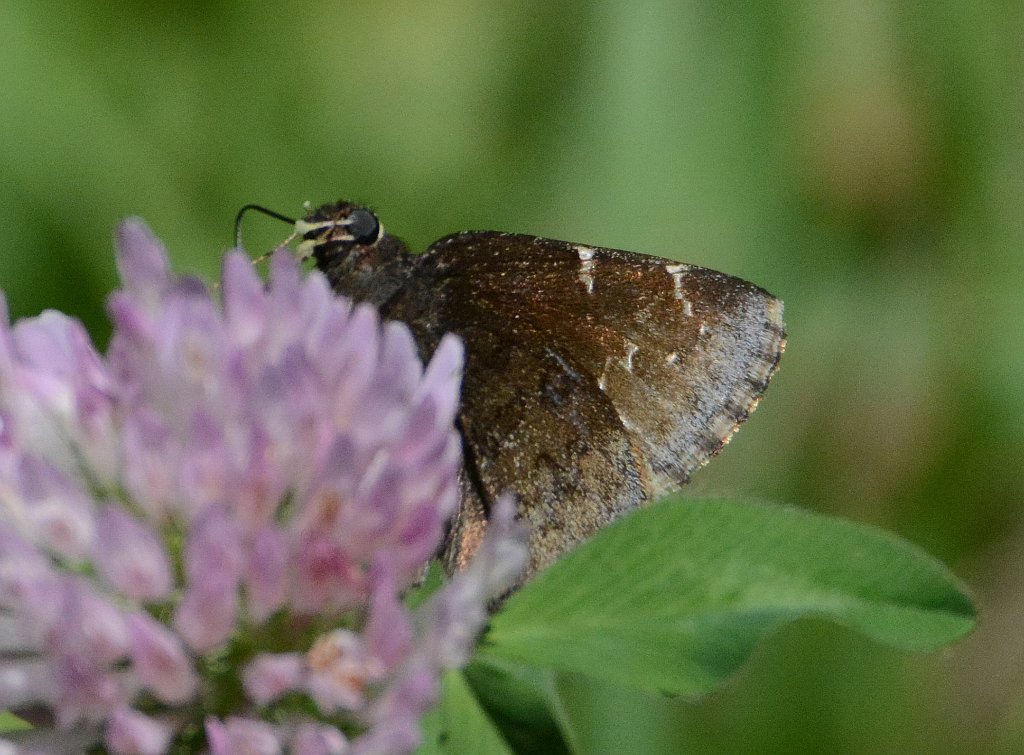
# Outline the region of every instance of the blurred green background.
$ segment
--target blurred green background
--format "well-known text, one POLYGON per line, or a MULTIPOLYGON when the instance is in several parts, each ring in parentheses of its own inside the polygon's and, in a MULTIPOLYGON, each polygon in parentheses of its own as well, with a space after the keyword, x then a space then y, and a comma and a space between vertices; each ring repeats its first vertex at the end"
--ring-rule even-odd
MULTIPOLYGON (((16 317, 55 307, 74 313, 105 339, 104 297, 115 284, 110 234, 118 217, 141 214, 166 242, 178 268, 214 277, 238 206, 251 201, 299 214, 303 200, 357 199, 376 207, 387 227, 419 248, 452 231, 472 227, 516 231, 652 253, 713 267, 755 281, 785 299, 790 342, 780 373, 755 417, 692 486, 692 491, 783 500, 891 529, 942 558, 971 586, 983 614, 975 635, 938 655, 915 655, 877 647, 838 627, 804 621, 766 642, 743 672, 699 704, 651 697, 581 681, 570 686, 572 715, 590 723, 592 752, 1023 752, 1024 744, 1024 518, 1021 514, 1024 401, 1024 6, 1015 3, 778 0, 760 4, 648 0, 595 3, 524 2, 152 3, 22 1, 0 3, 0 281, 16 317)), ((269 248, 288 232, 271 221, 253 220, 247 230, 250 249, 269 248)))

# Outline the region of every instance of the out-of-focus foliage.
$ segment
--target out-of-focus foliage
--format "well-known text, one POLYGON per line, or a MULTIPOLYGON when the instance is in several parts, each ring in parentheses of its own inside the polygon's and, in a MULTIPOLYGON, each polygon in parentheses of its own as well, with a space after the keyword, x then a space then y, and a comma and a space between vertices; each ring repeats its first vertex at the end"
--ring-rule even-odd
MULTIPOLYGON (((63 3, 23 0, 0 4, 0 276, 15 316, 54 306, 80 316, 103 338, 102 300, 114 281, 110 233, 119 216, 142 214, 171 248, 179 267, 212 276, 238 206, 253 201, 298 214, 303 200, 361 199, 378 209, 386 226, 420 247, 449 232, 470 227, 518 231, 658 254, 721 269, 757 282, 786 300, 791 347, 756 417, 693 484, 693 492, 775 498, 892 529, 943 559, 977 591, 982 628, 941 655, 918 655, 884 649, 831 626, 806 622, 773 639, 732 682, 698 705, 581 681, 562 684, 586 752, 690 748, 697 751, 960 752, 1020 748, 1024 733, 1024 516, 1024 128, 1024 8, 1017 3, 875 1, 835 5, 793 0, 754 4, 644 0, 634 2, 241 3, 63 3)), ((287 236, 287 228, 254 218, 246 228, 248 247, 259 252, 287 236)))

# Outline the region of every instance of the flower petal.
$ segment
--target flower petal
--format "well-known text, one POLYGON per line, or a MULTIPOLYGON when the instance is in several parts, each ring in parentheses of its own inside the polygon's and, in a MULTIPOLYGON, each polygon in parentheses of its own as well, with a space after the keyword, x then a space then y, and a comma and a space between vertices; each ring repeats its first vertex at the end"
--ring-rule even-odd
POLYGON ((162 701, 171 704, 180 704, 190 698, 197 686, 197 679, 188 656, 179 638, 161 624, 144 614, 133 614, 127 618, 131 642, 130 655, 133 668, 143 686, 147 687, 162 701))
POLYGON ((159 537, 145 524, 118 507, 109 504, 101 510, 97 520, 98 542, 95 558, 99 571, 107 583, 131 599, 141 601, 157 600, 167 596, 172 588, 171 569, 167 553, 159 537))
POLYGON ((104 739, 107 747, 111 752, 126 755, 159 755, 166 752, 174 730, 165 723, 127 707, 123 707, 114 712, 107 722, 104 739))
POLYGON ((245 668, 242 676, 247 694, 251 700, 259 705, 266 705, 287 692, 297 688, 302 683, 304 668, 304 659, 299 653, 281 653, 275 654, 263 653, 256 656, 245 668))

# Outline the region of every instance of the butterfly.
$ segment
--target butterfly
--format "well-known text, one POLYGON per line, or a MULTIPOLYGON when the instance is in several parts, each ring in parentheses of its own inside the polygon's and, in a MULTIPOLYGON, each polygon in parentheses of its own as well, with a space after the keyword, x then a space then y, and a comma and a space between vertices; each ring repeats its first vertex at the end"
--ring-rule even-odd
POLYGON ((402 241, 386 231, 374 211, 349 201, 325 204, 296 222, 258 206, 246 206, 295 223, 299 254, 311 257, 338 294, 376 306, 383 317, 407 323, 425 360, 446 332, 458 334, 467 346, 458 426, 464 449, 461 502, 446 539, 442 559, 449 574, 466 565, 482 539, 491 505, 504 492, 516 494, 518 517, 530 526, 530 558, 524 581, 624 513, 676 489, 720 450, 755 408, 775 370, 786 343, 782 302, 758 286, 718 272, 644 254, 517 234, 489 231, 459 232, 441 239, 420 254, 411 253, 402 241))

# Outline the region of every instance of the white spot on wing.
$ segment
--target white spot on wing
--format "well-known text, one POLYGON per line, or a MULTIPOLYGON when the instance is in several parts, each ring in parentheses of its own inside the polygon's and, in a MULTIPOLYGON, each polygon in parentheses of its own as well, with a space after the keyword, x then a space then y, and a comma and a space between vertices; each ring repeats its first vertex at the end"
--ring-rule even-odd
POLYGON ((666 264, 665 269, 673 279, 674 297, 679 300, 684 300, 684 311, 686 316, 692 315, 692 305, 684 299, 682 284, 683 275, 690 269, 690 265, 678 263, 676 264, 666 264))
POLYGON ((613 361, 612 357, 606 357, 606 358, 603 370, 598 380, 598 387, 603 393, 606 389, 607 383, 607 376, 608 370, 613 361))
POLYGON ((633 372, 633 366, 634 358, 639 351, 639 347, 632 342, 626 341, 627 351, 623 361, 623 365, 627 372, 633 372))
POLYGON ((634 433, 639 433, 640 428, 634 423, 633 423, 625 413, 618 415, 624 428, 628 431, 634 433))
POLYGON ((594 260, 595 252, 593 248, 582 246, 576 246, 580 261, 580 267, 578 275, 579 280, 586 290, 588 294, 592 294, 594 287, 594 277, 593 275, 596 264, 594 260))
POLYGON ((671 365, 676 365, 679 361, 679 356, 677 352, 670 352, 665 359, 666 364, 671 365))

